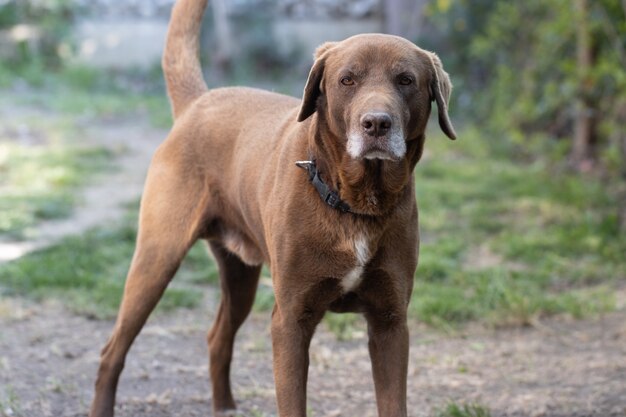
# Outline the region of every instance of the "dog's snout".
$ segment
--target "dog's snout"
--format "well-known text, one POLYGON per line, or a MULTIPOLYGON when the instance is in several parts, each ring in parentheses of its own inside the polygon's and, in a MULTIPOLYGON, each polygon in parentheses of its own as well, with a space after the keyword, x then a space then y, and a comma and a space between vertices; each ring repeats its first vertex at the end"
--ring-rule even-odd
POLYGON ((361 118, 361 124, 366 134, 377 137, 385 135, 390 129, 392 124, 392 120, 390 116, 386 113, 365 113, 361 118))

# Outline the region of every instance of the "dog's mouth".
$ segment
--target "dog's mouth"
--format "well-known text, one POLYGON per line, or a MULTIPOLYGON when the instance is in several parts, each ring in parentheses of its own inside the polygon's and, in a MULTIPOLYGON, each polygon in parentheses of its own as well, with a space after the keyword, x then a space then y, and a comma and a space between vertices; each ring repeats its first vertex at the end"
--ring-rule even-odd
POLYGON ((394 132, 387 135, 378 137, 372 137, 367 135, 355 134, 351 134, 348 138, 347 149, 348 153, 352 158, 360 160, 364 159, 373 160, 375 159, 396 161, 402 159, 406 152, 406 144, 402 135, 398 132, 394 132))
POLYGON ((376 159, 387 160, 397 160, 388 150, 375 146, 363 153, 363 159, 367 159, 372 160, 376 159))

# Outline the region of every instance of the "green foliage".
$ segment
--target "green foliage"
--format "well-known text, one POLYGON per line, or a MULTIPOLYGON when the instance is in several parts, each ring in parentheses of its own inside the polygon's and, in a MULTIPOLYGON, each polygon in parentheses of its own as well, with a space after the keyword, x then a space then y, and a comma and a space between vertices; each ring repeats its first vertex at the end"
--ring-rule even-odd
MULTIPOLYGON (((498 145, 512 155, 534 158, 545 149, 539 147, 529 148, 529 142, 546 142, 548 138, 569 139, 573 136, 574 119, 578 117, 577 100, 583 97, 591 103, 598 122, 597 136, 599 157, 603 164, 613 172, 626 169, 625 153, 619 149, 623 138, 623 122, 626 106, 626 10, 619 0, 588 1, 590 9, 588 15, 580 15, 575 8, 575 2, 567 0, 532 0, 521 2, 482 0, 459 0, 450 2, 432 2, 429 12, 432 20, 442 32, 424 42, 435 49, 454 51, 444 57, 460 98, 452 108, 480 123, 485 128, 504 136, 498 145), (583 19, 589 25, 595 61, 590 72, 585 73, 578 68, 576 54, 577 30, 583 19)), ((572 140, 566 140, 568 150, 572 140)))

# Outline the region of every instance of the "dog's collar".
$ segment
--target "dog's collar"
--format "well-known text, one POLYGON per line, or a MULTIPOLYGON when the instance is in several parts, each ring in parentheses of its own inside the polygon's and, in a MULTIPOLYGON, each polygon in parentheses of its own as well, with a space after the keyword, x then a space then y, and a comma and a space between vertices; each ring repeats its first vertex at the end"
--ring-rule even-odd
POLYGON ((349 212, 354 214, 349 205, 340 198, 338 192, 335 191, 330 187, 321 179, 319 170, 317 168, 314 160, 295 161, 296 166, 307 171, 309 180, 317 191, 323 201, 331 207, 343 213, 349 212))

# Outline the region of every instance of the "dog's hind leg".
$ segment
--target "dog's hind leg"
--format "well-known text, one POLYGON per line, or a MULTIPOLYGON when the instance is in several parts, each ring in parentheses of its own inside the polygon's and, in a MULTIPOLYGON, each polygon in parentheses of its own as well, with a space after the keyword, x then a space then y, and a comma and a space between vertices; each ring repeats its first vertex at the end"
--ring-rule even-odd
POLYGON ((230 384, 230 367, 235 336, 237 331, 250 312, 255 296, 262 265, 252 266, 246 264, 216 241, 210 241, 210 246, 219 267, 221 290, 221 299, 214 325, 208 335, 210 366, 210 375, 212 383, 213 401, 213 408, 215 416, 227 415, 228 411, 235 410, 235 405, 230 384))
POLYGON ((164 152, 157 152, 149 172, 141 205, 138 237, 134 256, 129 271, 119 312, 113 333, 101 353, 101 359, 96 382, 95 397, 91 407, 90 417, 113 417, 115 396, 118 381, 128 350, 162 295, 189 248, 196 241, 207 201, 207 191, 203 191, 202 181, 185 172, 185 166, 165 157, 164 152))

